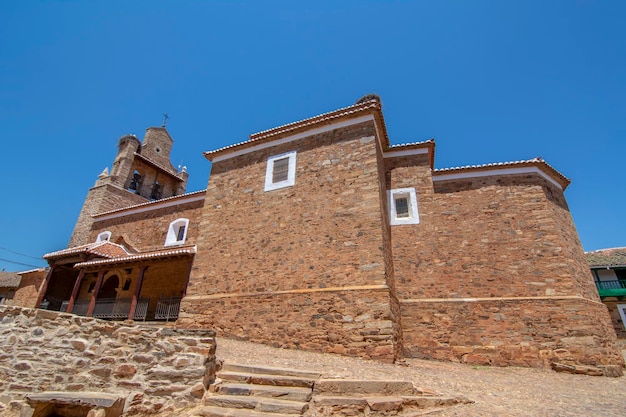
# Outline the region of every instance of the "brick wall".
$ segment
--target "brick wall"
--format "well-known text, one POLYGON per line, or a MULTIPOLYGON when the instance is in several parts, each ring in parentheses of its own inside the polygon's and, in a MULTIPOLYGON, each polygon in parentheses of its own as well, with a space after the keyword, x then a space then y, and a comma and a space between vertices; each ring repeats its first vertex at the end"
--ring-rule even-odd
MULTIPOLYGON (((388 293, 381 219, 381 195, 374 126, 372 121, 317 135, 213 163, 201 225, 198 249, 187 294, 198 298, 183 301, 182 311, 188 319, 180 321, 185 325, 204 318, 196 315, 202 310, 201 303, 206 302, 207 308, 216 305, 220 296, 225 304, 246 300, 246 320, 242 320, 239 312, 237 323, 243 334, 251 334, 259 327, 266 342, 306 344, 306 332, 295 338, 280 330, 278 322, 270 322, 263 312, 284 300, 285 296, 278 294, 249 301, 248 294, 303 290, 320 292, 319 297, 328 297, 326 290, 336 288, 353 288, 343 293, 348 305, 369 291, 358 287, 374 286, 388 293), (297 151, 295 186, 264 192, 267 157, 293 150, 297 151), (201 294, 212 295, 202 299, 201 294)), ((346 325, 339 329, 323 320, 314 328, 307 329, 318 340, 320 332, 340 332, 337 337, 343 340, 357 339, 365 344, 365 336, 346 325)), ((213 318, 216 327, 231 335, 230 312, 223 312, 213 318)), ((305 328, 311 321, 312 308, 288 318, 305 328)), ((390 345, 390 340, 368 340, 366 344, 390 345)), ((387 318, 391 316, 388 296, 380 296, 386 300, 387 318)), ((336 314, 353 315, 352 311, 345 313, 340 311, 336 314)), ((332 345, 326 340, 326 350, 332 345)))

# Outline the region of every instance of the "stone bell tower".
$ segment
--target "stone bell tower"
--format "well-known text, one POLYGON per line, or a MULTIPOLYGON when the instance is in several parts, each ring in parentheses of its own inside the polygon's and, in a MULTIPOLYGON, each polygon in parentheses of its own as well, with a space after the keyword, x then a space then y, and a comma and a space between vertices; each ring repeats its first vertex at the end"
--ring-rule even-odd
POLYGON ((125 135, 118 140, 118 151, 109 174, 108 166, 99 176, 95 184, 89 191, 77 221, 68 246, 71 247, 89 243, 92 224, 92 215, 133 205, 166 198, 185 193, 188 175, 184 166, 180 171, 173 166, 170 159, 173 141, 165 127, 148 127, 142 142, 134 135, 125 135))

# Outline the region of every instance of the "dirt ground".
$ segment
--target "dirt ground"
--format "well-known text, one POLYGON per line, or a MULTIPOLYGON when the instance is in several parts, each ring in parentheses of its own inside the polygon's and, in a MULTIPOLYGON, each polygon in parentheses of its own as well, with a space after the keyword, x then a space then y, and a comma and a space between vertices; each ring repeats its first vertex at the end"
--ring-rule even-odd
POLYGON ((404 365, 382 363, 335 355, 276 348, 252 343, 218 338, 217 358, 231 362, 320 371, 324 378, 339 377, 365 379, 411 380, 419 387, 430 389, 440 394, 461 395, 473 400, 474 404, 453 407, 434 414, 438 416, 551 416, 610 416, 621 417, 626 416, 626 377, 614 378, 565 374, 543 369, 481 367, 442 362, 411 359, 406 360, 404 365))

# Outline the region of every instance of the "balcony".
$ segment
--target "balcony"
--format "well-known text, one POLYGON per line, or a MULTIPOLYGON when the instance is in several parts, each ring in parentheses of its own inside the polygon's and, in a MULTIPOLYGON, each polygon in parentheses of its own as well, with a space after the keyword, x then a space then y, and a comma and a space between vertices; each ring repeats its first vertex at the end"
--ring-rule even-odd
MULTIPOLYGON (((144 298, 138 299, 133 316, 133 320, 138 321, 154 320, 157 321, 175 321, 178 317, 180 307, 181 297, 161 297, 156 301, 156 311, 149 311, 150 299, 144 298)), ((130 314, 132 301, 130 298, 119 298, 117 299, 97 299, 91 316, 99 319, 116 320, 127 320, 130 314)), ((58 311, 66 311, 69 304, 69 300, 45 300, 39 308, 58 311)), ((86 300, 84 301, 76 301, 73 306, 71 313, 77 315, 86 316, 90 302, 86 300)))
POLYGON ((617 297, 626 296, 626 280, 613 280, 609 281, 597 281, 595 282, 598 292, 601 297, 617 297))

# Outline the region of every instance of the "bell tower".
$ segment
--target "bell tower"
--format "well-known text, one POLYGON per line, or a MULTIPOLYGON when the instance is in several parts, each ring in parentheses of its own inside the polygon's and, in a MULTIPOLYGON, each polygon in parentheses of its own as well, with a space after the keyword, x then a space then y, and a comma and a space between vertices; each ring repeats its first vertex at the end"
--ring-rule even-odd
POLYGON ((109 174, 107 167, 99 176, 95 184, 89 191, 77 221, 69 243, 69 247, 76 246, 89 243, 91 228, 93 223, 92 215, 133 205, 166 198, 185 193, 188 176, 185 166, 179 171, 173 165, 170 160, 173 141, 166 128, 162 127, 148 127, 142 142, 134 135, 126 135, 121 137, 118 142, 118 151, 109 174))

